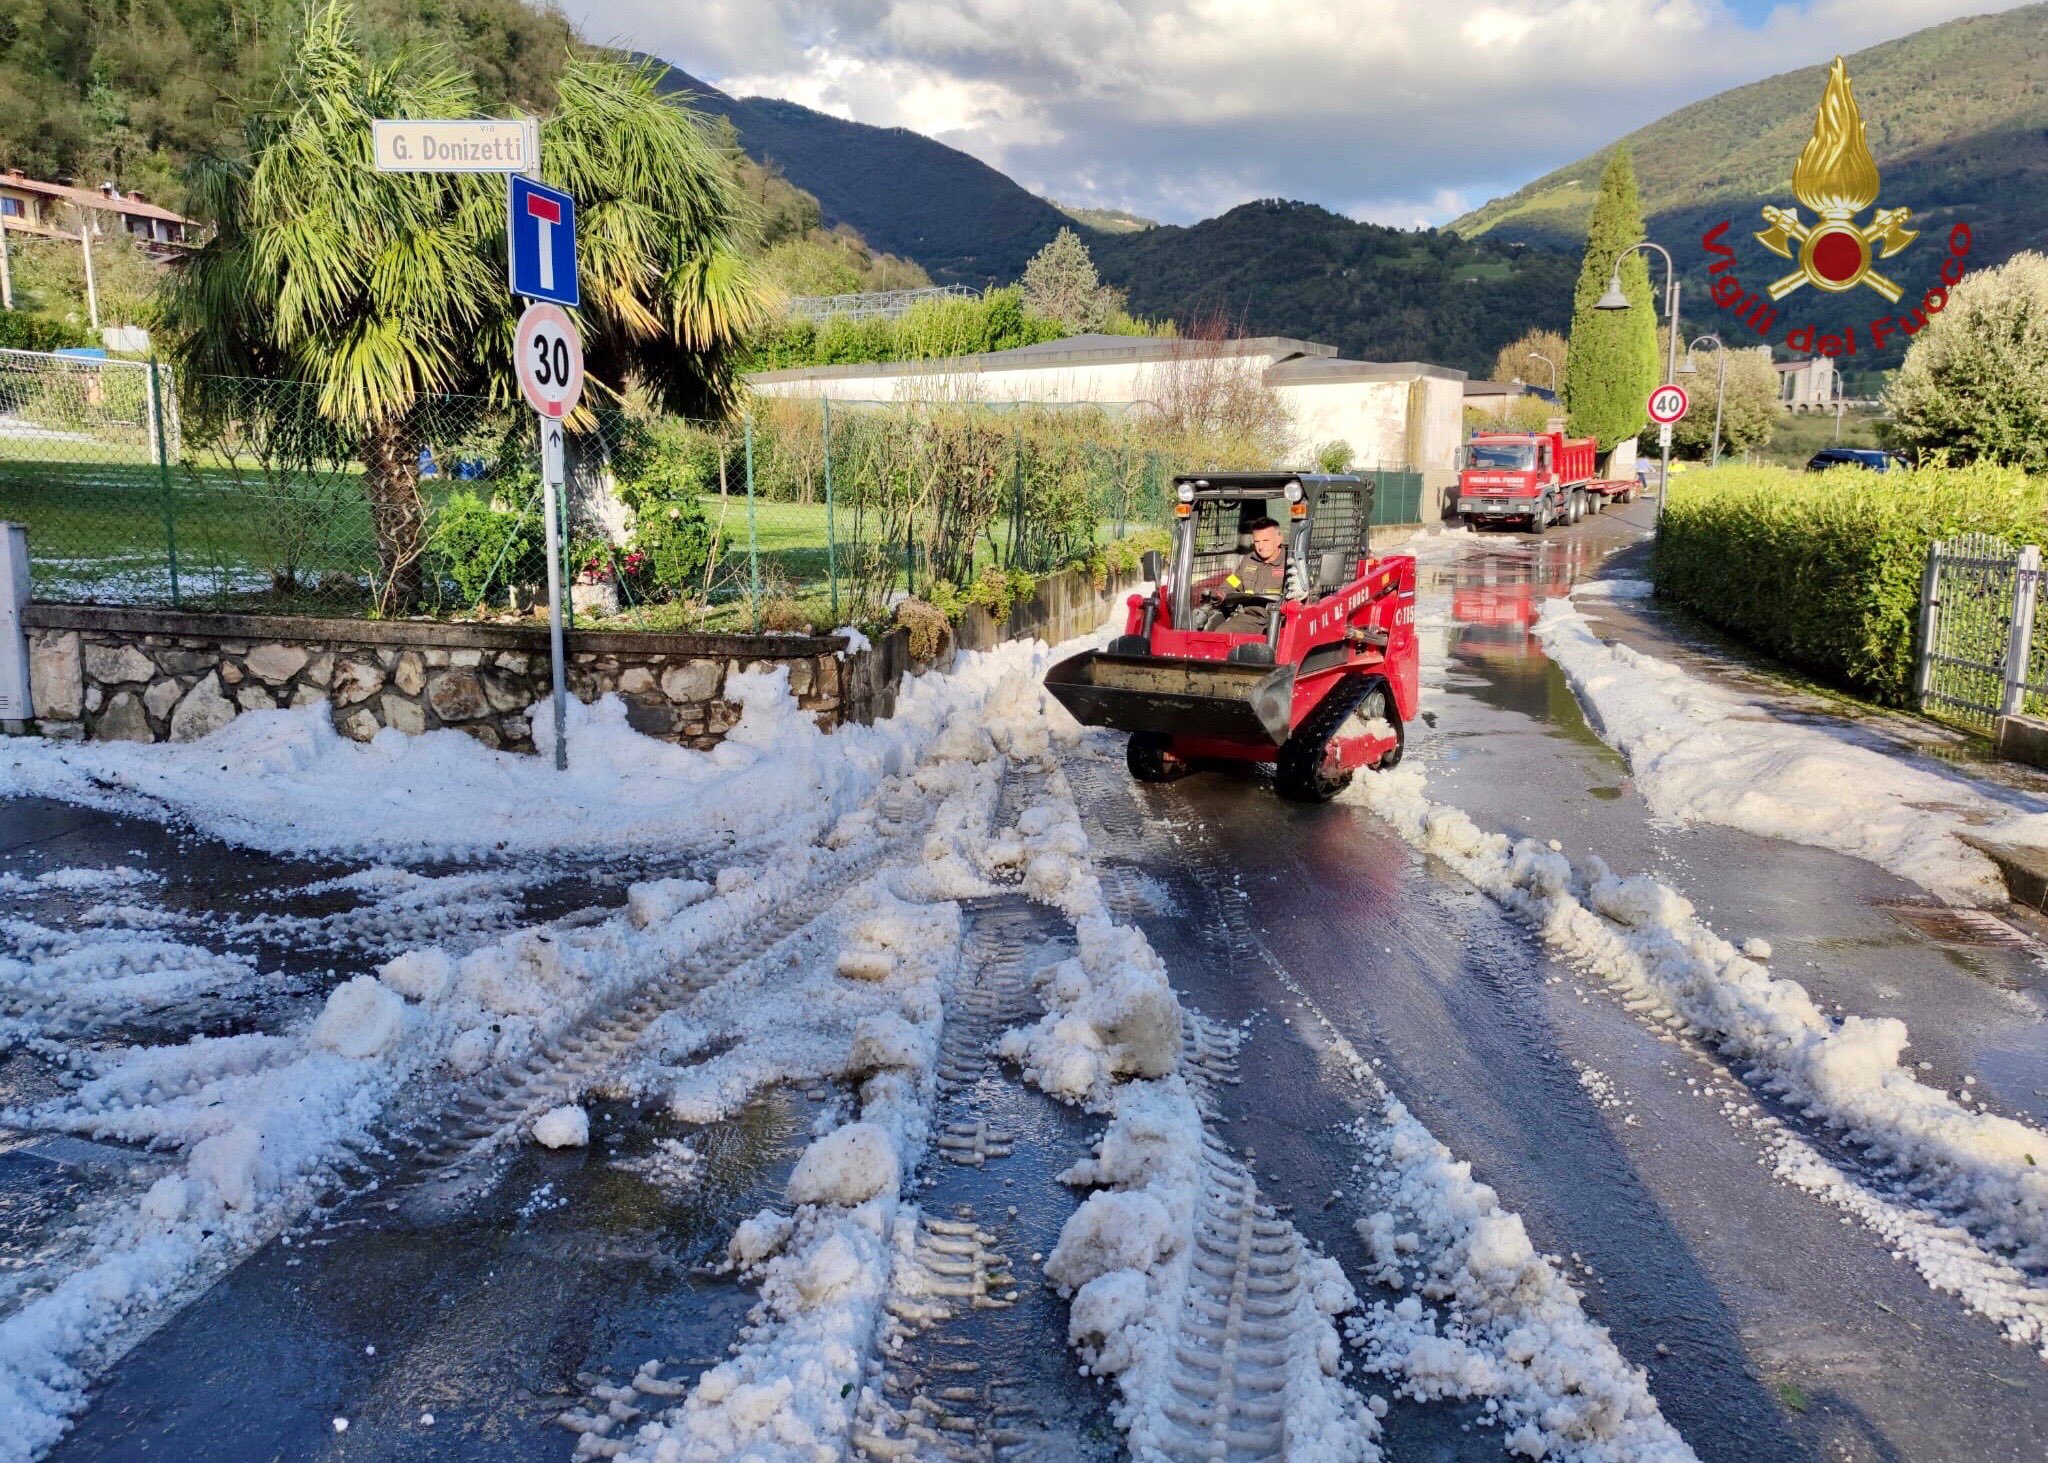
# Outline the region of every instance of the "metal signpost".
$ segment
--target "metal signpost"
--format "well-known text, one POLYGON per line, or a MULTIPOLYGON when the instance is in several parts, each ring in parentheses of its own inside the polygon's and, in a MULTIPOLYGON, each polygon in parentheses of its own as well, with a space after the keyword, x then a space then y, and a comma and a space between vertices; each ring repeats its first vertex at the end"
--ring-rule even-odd
POLYGON ((583 361, 580 337, 570 317, 560 306, 543 302, 529 305, 521 318, 515 338, 515 365, 523 395, 540 416, 549 607, 549 622, 556 767, 566 769, 566 703, 561 602, 558 494, 564 479, 563 419, 575 409, 583 383, 583 361))
POLYGON ((1664 503, 1669 495, 1670 450, 1674 423, 1685 415, 1689 408, 1689 396, 1683 387, 1674 383, 1666 383, 1653 389, 1647 400, 1647 412, 1651 420, 1659 424, 1659 437, 1663 458, 1663 479, 1660 483, 1657 515, 1660 522, 1664 503))
POLYGON ((513 294, 531 301, 518 323, 513 360, 522 394, 539 416, 544 500, 555 757, 557 770, 566 770, 566 698, 562 620, 561 539, 558 494, 565 481, 564 419, 575 411, 584 381, 581 336, 567 310, 579 306, 573 197, 536 181, 541 156, 538 123, 532 119, 377 119, 373 124, 375 166, 378 172, 497 172, 507 174, 507 233, 508 281, 513 294))

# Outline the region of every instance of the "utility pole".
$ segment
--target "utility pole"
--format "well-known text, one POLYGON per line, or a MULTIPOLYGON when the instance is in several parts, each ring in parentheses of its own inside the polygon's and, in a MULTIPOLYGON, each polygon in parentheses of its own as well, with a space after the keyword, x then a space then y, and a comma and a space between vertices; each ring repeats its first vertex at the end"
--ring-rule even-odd
POLYGON ((12 310, 13 306, 10 263, 6 232, 6 215, 0 211, 0 309, 12 310))
POLYGON ((94 268, 90 245, 90 219, 88 211, 81 208, 80 240, 83 254, 86 290, 90 322, 95 334, 100 330, 100 322, 94 268))

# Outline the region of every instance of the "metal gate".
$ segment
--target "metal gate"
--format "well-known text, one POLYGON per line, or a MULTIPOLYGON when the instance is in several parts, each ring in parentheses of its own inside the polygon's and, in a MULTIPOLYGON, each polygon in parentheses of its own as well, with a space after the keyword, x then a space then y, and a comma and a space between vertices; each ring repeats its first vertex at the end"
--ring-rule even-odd
POLYGON ((2040 548, 2031 545, 2017 548, 1998 536, 1974 533, 1931 543, 1923 579, 1920 648, 1916 687, 1922 711, 1987 731, 1999 716, 2021 713, 2031 692, 2037 703, 2048 691, 2048 665, 2035 653, 2033 631, 2043 569, 2040 548))

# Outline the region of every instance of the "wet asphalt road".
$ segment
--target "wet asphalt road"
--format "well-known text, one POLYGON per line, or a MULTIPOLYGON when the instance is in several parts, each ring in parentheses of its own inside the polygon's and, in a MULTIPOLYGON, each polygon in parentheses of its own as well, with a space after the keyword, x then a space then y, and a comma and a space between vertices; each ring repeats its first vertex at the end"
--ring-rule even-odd
MULTIPOLYGON (((1645 1367, 1666 1415, 1704 1459, 2022 1460, 2048 1456, 2048 1385, 2042 1367, 1824 1202, 1772 1178, 1762 1144, 1720 1106, 1748 1095, 1715 1056, 1646 1024, 1548 955, 1532 934, 1354 806, 1292 807, 1256 780, 1205 775, 1167 789, 1128 789, 1117 775, 1083 799, 1106 859, 1144 873, 1150 894, 1129 902, 1196 1008, 1247 1030, 1237 1085, 1220 1092, 1220 1130, 1302 1231, 1356 1272, 1365 1258, 1350 1226, 1372 1203, 1346 1123, 1368 1106, 1319 1024, 1326 1019, 1558 1257, 1625 1355, 1645 1367), (1223 935, 1223 895, 1241 895, 1260 960, 1223 935), (1307 998, 1291 994, 1263 960, 1276 960, 1307 998), (1604 1076, 1612 1098, 1590 1091, 1581 1068, 1604 1076)), ((608 1104, 587 1153, 519 1153, 466 1203, 432 1223, 358 1207, 297 1228, 295 1245, 269 1245, 117 1368, 56 1458, 567 1457, 575 1440, 553 1424, 586 1368, 617 1380, 655 1354, 682 1376, 716 1358, 752 1297, 703 1267, 738 1217, 774 1199, 815 1109, 798 1093, 760 1102, 715 1132, 683 1130, 650 1109, 608 1104), (680 1137, 706 1158, 686 1176, 646 1159, 680 1137)), ((1639 506, 1546 537, 1484 536, 1422 572, 1427 714, 1408 744, 1436 799, 1466 809, 1484 826, 1541 836, 1673 882, 1724 935, 1770 939, 1774 966, 1845 1010, 1905 1019, 1930 1078, 1955 1088, 1968 1073, 1997 1110, 2048 1120, 2042 962, 1928 918, 1920 891, 1854 859, 1718 829, 1659 826, 1528 631, 1544 597, 1589 574, 1628 573, 1648 508, 1639 506)), ((153 900, 198 916, 235 906, 319 918, 348 913, 349 899, 289 893, 333 874, 174 837, 146 823, 18 802, 0 805, 0 846, 12 871, 131 861, 174 872, 153 900)), ((296 1014, 354 968, 320 941, 250 923, 233 934, 252 959, 289 977, 264 1023, 296 1014)), ((1463 1405, 1395 1405, 1386 1449, 1393 1459, 1499 1459, 1501 1436, 1463 1405)), ((88 1172, 0 1151, 0 1211, 15 1192, 54 1210, 71 1200, 32 1186, 88 1172)), ((1624 606, 1606 606, 1611 630, 1678 657, 1707 655, 1699 635, 1624 606)), ((506 919, 543 918, 596 897, 574 880, 510 890, 506 919)), ((1071 1200, 1035 1164, 1019 1182, 1052 1198, 1041 1229, 1071 1200)), ((231 945, 201 921, 184 938, 231 945)), ((33 912, 54 921, 67 909, 51 895, 33 912)))
MULTIPOLYGON (((1646 1368, 1664 1412, 1703 1458, 2034 1460, 2048 1455, 2048 1379, 2039 1360, 1924 1280, 1839 1210, 1772 1177, 1754 1133, 1722 1115, 1722 1103, 1753 1098, 1717 1057, 1638 1018, 1548 955, 1533 934, 1355 806, 1293 807, 1246 779, 1212 774, 1139 794, 1153 820, 1152 849, 1133 858, 1170 883, 1177 863, 1165 846, 1174 825, 1199 829, 1242 883, 1260 941, 1307 994, 1305 1007, 1270 977, 1208 974, 1189 962, 1188 998, 1225 1019, 1256 1013, 1231 1140, 1257 1146, 1262 1177, 1310 1229, 1348 1164, 1331 1128, 1357 1100, 1317 1029, 1319 1016, 1382 1067, 1387 1084, 1524 1219, 1539 1248, 1583 1262, 1565 1266, 1625 1355, 1646 1368), (1616 1095, 1603 1103, 1580 1078, 1581 1067, 1605 1076, 1616 1095)), ((1630 783, 1625 762, 1599 742, 1528 630, 1541 603, 1640 537, 1641 506, 1544 539, 1485 535, 1422 575, 1427 724, 1411 732, 1408 756, 1428 771, 1431 797, 1465 809, 1483 826, 1560 840, 1574 856, 1597 852, 1622 872, 1651 871, 1688 895, 1722 934, 1771 940, 1774 967, 1846 1011, 1900 1016, 1931 1079, 1952 1087, 1972 1073, 1995 1109, 2038 1121, 2047 1110, 2042 968, 2033 951, 1934 938, 1899 911, 1924 912, 1921 891, 1855 859, 1715 828, 1658 826, 1630 783)), ((1394 1457, 1498 1457, 1498 1435, 1455 1433, 1438 1417, 1395 1414, 1389 1445, 1394 1457)), ((1358 1258, 1341 1225, 1319 1224, 1339 1258, 1358 1258)), ((1677 635, 1660 649, 1688 654, 1677 635)))

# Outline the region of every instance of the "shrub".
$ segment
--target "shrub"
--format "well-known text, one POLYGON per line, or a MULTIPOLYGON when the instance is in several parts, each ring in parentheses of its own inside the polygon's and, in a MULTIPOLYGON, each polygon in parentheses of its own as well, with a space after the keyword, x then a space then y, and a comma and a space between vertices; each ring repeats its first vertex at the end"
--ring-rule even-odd
POLYGON ((898 602, 894 609, 894 622, 908 632, 910 654, 914 661, 929 664, 941 654, 951 635, 948 617, 932 605, 916 598, 907 598, 898 602))
POLYGON ((1915 338, 1883 399, 1892 418, 1886 431, 1890 443, 1918 454, 1943 451, 1959 462, 1980 459, 2041 471, 2048 468, 2048 257, 2027 250, 1993 269, 1969 274, 1951 292, 1945 309, 1931 317, 1915 338))
POLYGON ((64 320, 31 314, 24 311, 0 309, 0 349, 48 352, 61 349, 92 346, 98 343, 88 328, 64 320))
POLYGON ((1349 471, 1355 459, 1354 451, 1349 442, 1339 439, 1333 439, 1320 445, 1316 450, 1316 463, 1319 471, 1329 474, 1341 474, 1349 471))
POLYGON ((643 560, 646 579, 655 594, 668 598, 686 597, 700 586, 711 555, 712 529, 702 508, 695 496, 661 501, 643 501, 637 508, 629 549, 643 560))
POLYGON ((1029 598, 1036 588, 1036 577, 1021 569, 1004 570, 991 564, 981 570, 967 588, 963 597, 966 604, 985 609, 999 627, 1007 621, 1017 601, 1029 598))
POLYGON ((2000 534, 2016 544, 2048 542, 2048 484, 2008 469, 1982 465, 1880 474, 1844 469, 1812 475, 1774 467, 1729 466, 1676 477, 1655 548, 1652 573, 1658 594, 1781 659, 1893 706, 1911 705, 1922 573, 1931 541, 1971 531, 2000 534))
POLYGON ((539 515, 500 510, 478 495, 465 490, 454 493, 436 514, 429 548, 448 575, 454 579, 466 602, 479 605, 497 588, 537 582, 546 578, 545 526, 539 515))

